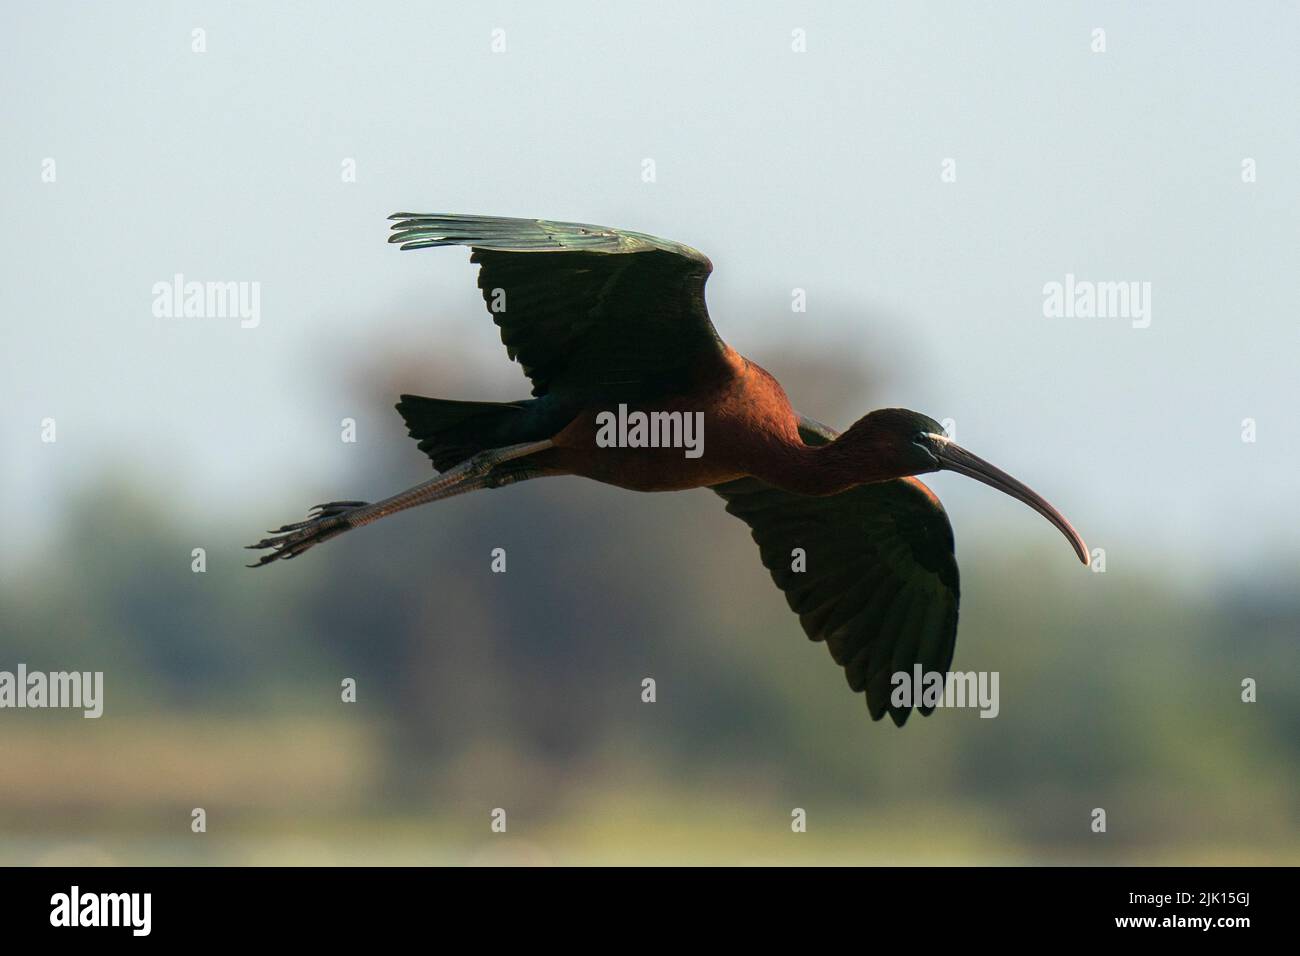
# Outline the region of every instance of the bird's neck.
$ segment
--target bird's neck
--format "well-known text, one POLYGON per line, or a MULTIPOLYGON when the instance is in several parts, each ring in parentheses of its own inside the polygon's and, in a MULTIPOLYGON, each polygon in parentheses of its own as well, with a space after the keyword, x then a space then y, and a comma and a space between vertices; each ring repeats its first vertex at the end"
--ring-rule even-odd
POLYGON ((871 435, 850 429, 828 444, 817 446, 806 445, 802 441, 787 444, 780 456, 774 456, 767 474, 758 474, 760 478, 784 490, 806 495, 821 496, 837 494, 855 486, 898 478, 911 473, 905 465, 899 461, 891 446, 871 435))

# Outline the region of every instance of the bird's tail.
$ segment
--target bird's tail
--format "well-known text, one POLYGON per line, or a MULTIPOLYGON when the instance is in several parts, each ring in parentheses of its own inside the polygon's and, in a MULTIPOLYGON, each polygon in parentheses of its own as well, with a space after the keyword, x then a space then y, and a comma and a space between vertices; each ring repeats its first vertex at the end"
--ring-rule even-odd
POLYGON ((396 407, 406 423, 410 436, 418 440, 418 448, 429 456, 439 471, 445 471, 481 450, 509 445, 528 439, 517 435, 527 423, 528 402, 504 403, 465 401, 431 398, 404 394, 396 407))

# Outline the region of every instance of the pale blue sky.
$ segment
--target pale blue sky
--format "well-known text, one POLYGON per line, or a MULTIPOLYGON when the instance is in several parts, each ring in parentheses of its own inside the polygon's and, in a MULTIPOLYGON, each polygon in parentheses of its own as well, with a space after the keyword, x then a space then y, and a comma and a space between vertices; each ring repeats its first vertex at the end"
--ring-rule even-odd
MULTIPOLYGON (((339 467, 337 425, 348 366, 364 370, 405 343, 453 342, 483 369, 483 397, 523 395, 522 380, 505 366, 463 250, 403 254, 384 244, 387 213, 408 209, 564 218, 639 229, 691 243, 715 261, 709 306, 722 335, 779 375, 784 343, 794 336, 853 357, 878 350, 901 371, 862 388, 883 402, 956 419, 961 442, 1046 492, 1113 561, 1169 557, 1189 577, 1248 567, 1259 554, 1295 551, 1296 402, 1300 8, 1286 4, 653 3, 30 4, 10 9, 0 43, 3 202, 0 360, 7 543, 37 542, 65 492, 91 481, 112 461, 150 472, 157 483, 261 530, 269 505, 298 501, 306 479, 339 467), (193 279, 261 282, 261 325, 243 330, 236 319, 156 320, 150 288, 179 272, 193 279), (1152 324, 1042 317, 1042 286, 1065 276, 1152 283, 1152 324), (40 443, 40 419, 57 418, 58 443, 40 443), (807 289, 808 313, 790 313, 791 288, 807 289), (1258 443, 1240 442, 1241 420, 1258 419, 1258 443), (357 159, 357 183, 340 182, 344 157, 357 159), (1257 160, 1258 182, 1241 182, 1242 158, 1257 160), (807 30, 807 53, 791 52, 792 29, 807 30), (944 158, 956 159, 957 182, 940 182, 944 158), (206 29, 206 53, 190 51, 194 27, 206 29), (40 181, 45 157, 57 161, 57 182, 40 181), (1095 27, 1106 30, 1106 53, 1090 51, 1095 27), (492 29, 505 30, 506 52, 490 51, 492 29), (645 157, 657 163, 656 183, 640 180, 645 157)), ((1029 535, 1036 518, 967 481, 947 475, 933 481, 965 537, 1002 521, 1029 535)))

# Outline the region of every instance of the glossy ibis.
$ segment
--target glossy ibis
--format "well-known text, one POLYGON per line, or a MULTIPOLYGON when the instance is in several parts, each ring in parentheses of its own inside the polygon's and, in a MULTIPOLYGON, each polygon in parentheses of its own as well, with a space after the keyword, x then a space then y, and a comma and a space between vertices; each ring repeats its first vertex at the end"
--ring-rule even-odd
POLYGON ((870 412, 842 434, 797 413, 773 376, 723 343, 710 320, 703 295, 712 263, 695 249, 648 235, 591 225, 493 217, 397 213, 389 241, 405 249, 465 245, 480 268, 478 283, 510 358, 519 361, 532 384, 532 398, 503 403, 462 401, 403 395, 396 407, 439 475, 378 503, 339 501, 316 506, 306 520, 283 526, 251 548, 270 549, 255 566, 296 557, 316 544, 396 512, 471 491, 552 475, 577 475, 640 492, 710 487, 751 529, 765 565, 811 639, 824 641, 876 720, 887 712, 901 726, 912 708, 890 703, 890 675, 899 671, 947 672, 955 646, 959 588, 951 528, 939 500, 914 476, 947 469, 974 478, 1024 502, 1061 530, 1085 565, 1090 557, 1082 538, 1056 509, 1023 484, 949 440, 937 421, 914 411, 890 408, 870 412), (694 456, 673 445, 693 420, 703 422, 703 442, 694 456), (646 434, 647 418, 663 426, 663 436, 646 434))

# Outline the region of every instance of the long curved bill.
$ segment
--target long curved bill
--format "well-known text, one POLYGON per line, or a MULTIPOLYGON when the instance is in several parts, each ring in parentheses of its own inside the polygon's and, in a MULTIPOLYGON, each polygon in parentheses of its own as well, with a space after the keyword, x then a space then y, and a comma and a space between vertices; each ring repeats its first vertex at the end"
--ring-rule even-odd
POLYGON ((1069 541, 1079 559, 1086 565, 1090 563, 1090 554, 1084 540, 1063 515, 1041 496, 1021 482, 941 435, 929 435, 934 441, 934 452, 940 463, 941 469, 956 472, 988 485, 1026 504, 1053 524, 1069 541))

